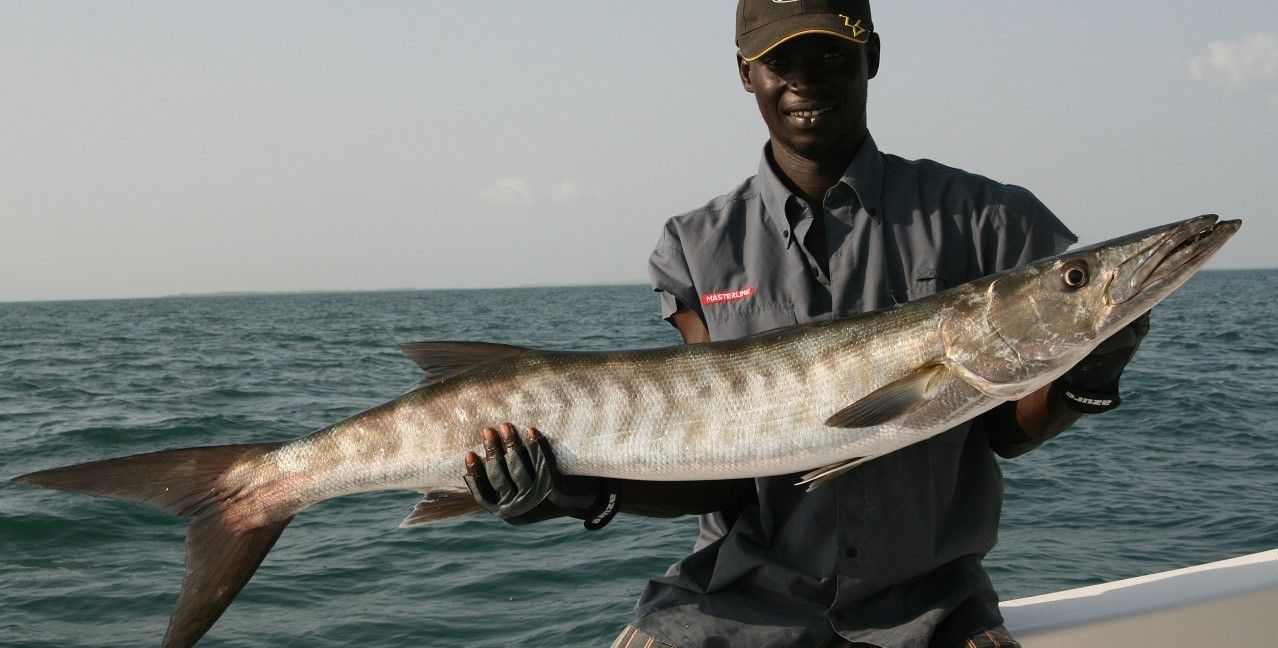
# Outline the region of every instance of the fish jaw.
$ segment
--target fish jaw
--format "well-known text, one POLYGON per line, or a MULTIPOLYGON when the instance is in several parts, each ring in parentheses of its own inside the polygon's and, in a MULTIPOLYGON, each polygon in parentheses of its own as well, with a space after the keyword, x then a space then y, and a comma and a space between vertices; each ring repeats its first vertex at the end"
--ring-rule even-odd
POLYGON ((1128 247, 1144 247, 1141 252, 1134 254, 1120 263, 1109 284, 1106 297, 1109 303, 1115 307, 1110 321, 1105 323, 1105 328, 1117 328, 1152 307, 1186 282, 1241 228, 1241 220, 1219 221, 1215 215, 1206 215, 1162 228, 1131 243, 1128 247))

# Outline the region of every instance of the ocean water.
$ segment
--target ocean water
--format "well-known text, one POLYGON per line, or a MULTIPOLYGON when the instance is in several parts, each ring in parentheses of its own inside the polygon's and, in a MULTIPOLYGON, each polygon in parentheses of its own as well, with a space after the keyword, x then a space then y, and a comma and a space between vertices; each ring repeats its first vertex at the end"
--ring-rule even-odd
MULTIPOLYGON (((477 339, 554 348, 617 349, 676 343, 674 331, 656 318, 656 300, 645 286, 493 290, 189 297, 159 299, 0 304, 0 476, 161 448, 288 439, 388 399, 414 385, 420 372, 395 349, 398 342, 422 339, 477 339)), ((1124 379, 1126 404, 1115 412, 1086 418, 1059 439, 1004 465, 1007 495, 1001 541, 986 563, 1004 599, 1217 560, 1278 547, 1278 271, 1204 272, 1155 311, 1151 333, 1124 379)), ((568 519, 515 529, 483 514, 405 531, 396 526, 418 498, 414 493, 376 493, 325 502, 300 515, 201 646, 606 646, 623 624, 647 577, 659 574, 691 546, 696 522, 621 516, 604 530, 590 534, 568 519)), ((6 484, 0 485, 0 646, 154 646, 162 634, 182 576, 184 521, 134 504, 6 484)))

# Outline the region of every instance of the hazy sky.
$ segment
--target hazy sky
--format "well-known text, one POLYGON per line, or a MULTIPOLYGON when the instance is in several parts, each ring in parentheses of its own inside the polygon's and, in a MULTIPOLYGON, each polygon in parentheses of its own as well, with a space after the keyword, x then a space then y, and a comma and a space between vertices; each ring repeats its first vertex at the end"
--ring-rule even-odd
MULTIPOLYGON (((766 134, 751 98, 739 86, 734 69, 733 1, 536 2, 270 3, 0 2, 0 300, 122 297, 217 291, 470 287, 646 281, 646 259, 663 220, 725 192, 754 172, 766 134)), ((1216 268, 1278 267, 1278 231, 1273 206, 1278 185, 1278 3, 1252 1, 882 2, 875 3, 875 23, 883 39, 883 65, 870 90, 869 127, 883 150, 911 157, 928 157, 1031 189, 1088 243, 1203 212, 1245 219, 1244 231, 1211 264, 1216 268)))

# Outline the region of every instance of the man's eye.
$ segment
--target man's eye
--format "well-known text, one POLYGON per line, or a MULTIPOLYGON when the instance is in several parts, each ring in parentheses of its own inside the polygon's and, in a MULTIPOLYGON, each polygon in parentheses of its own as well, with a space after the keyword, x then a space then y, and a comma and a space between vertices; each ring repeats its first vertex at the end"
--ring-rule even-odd
POLYGON ((783 74, 790 70, 791 64, 789 60, 781 58, 764 59, 764 65, 775 74, 783 74))
POLYGON ((853 60, 846 52, 839 51, 824 54, 822 61, 823 65, 830 69, 843 69, 849 66, 853 60))

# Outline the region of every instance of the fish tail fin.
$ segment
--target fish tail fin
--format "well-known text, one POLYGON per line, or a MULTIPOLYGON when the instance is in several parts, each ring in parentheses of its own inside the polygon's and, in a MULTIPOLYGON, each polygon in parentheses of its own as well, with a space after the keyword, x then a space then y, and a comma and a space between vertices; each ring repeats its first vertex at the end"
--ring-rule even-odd
POLYGON ((215 512, 195 517, 189 526, 186 541, 186 574, 162 644, 163 648, 182 648, 193 646, 213 625, 252 576, 292 518, 290 517, 242 532, 235 531, 226 525, 224 519, 215 512))
POLYGON ((176 449, 105 460, 31 473, 14 478, 13 482, 128 500, 154 506, 179 516, 192 518, 186 538, 186 575, 162 645, 167 648, 192 646, 214 624, 252 575, 300 507, 276 506, 265 510, 240 468, 247 468, 283 443, 260 443, 176 449))

